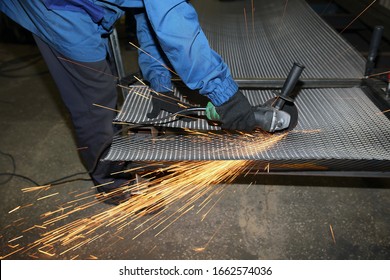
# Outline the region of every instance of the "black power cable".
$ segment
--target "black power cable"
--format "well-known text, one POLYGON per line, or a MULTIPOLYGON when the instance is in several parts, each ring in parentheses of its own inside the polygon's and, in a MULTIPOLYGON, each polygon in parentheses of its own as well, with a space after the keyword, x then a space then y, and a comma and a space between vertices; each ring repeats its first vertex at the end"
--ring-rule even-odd
POLYGON ((12 171, 10 172, 4 172, 0 173, 0 176, 8 176, 10 177, 5 180, 0 182, 0 185, 4 185, 10 181, 15 177, 20 178, 31 183, 36 186, 45 185, 57 185, 75 181, 87 180, 90 181, 90 179, 79 178, 77 179, 70 180, 64 181, 64 180, 80 175, 84 175, 89 173, 87 172, 78 172, 58 179, 42 184, 39 183, 33 179, 27 176, 19 174, 16 173, 16 165, 14 157, 10 154, 5 153, 1 151, 0 150, 0 154, 1 154, 11 159, 12 165, 12 171))
POLYGON ((10 176, 4 181, 0 181, 0 185, 8 183, 13 177, 16 171, 16 166, 15 161, 12 155, 5 153, 1 151, 0 150, 0 154, 1 154, 11 159, 12 165, 12 171, 9 173, 0 173, 0 175, 5 176, 10 176))

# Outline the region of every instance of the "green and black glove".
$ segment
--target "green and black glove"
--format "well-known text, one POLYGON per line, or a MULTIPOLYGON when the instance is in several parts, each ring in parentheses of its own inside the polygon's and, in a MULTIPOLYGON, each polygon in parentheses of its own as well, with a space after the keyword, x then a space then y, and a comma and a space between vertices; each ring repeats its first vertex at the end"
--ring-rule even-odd
POLYGON ((206 113, 207 117, 212 120, 218 120, 222 123, 221 127, 224 129, 231 130, 247 131, 248 132, 254 130, 256 123, 255 118, 254 111, 252 107, 246 97, 238 90, 229 100, 220 106, 216 106, 214 112, 213 105, 209 104, 206 113))

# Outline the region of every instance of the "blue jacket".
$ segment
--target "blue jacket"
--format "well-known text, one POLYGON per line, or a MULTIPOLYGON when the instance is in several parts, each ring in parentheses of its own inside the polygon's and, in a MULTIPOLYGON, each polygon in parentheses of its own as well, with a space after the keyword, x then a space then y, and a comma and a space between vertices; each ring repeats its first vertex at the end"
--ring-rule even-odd
POLYGON ((124 13, 123 8, 144 8, 145 13, 136 14, 137 26, 137 33, 140 46, 145 52, 140 51, 139 63, 144 76, 156 91, 165 91, 171 87, 171 72, 165 66, 172 65, 173 69, 190 88, 199 90, 201 94, 206 95, 217 107, 227 101, 239 88, 232 78, 229 69, 220 56, 210 48, 209 44, 199 24, 196 12, 192 6, 185 0, 60 0, 36 0, 32 1, 16 0, 0 1, 0 9, 15 21, 41 38, 63 55, 75 61, 91 62, 104 60, 107 54, 107 36, 110 32, 113 25, 124 13))

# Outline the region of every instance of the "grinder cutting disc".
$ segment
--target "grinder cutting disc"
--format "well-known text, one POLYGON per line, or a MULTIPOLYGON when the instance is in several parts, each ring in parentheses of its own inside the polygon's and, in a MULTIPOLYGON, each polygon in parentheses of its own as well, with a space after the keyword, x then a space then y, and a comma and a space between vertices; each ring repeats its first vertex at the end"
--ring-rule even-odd
MULTIPOLYGON (((289 126, 285 130, 285 131, 289 131, 293 130, 296 126, 298 122, 298 110, 296 106, 293 102, 285 102, 283 106, 282 111, 284 111, 290 114, 291 118, 289 126)), ((278 97, 274 97, 276 98, 269 99, 269 100, 265 102, 265 105, 273 106, 271 105, 275 104, 275 102, 278 97)))

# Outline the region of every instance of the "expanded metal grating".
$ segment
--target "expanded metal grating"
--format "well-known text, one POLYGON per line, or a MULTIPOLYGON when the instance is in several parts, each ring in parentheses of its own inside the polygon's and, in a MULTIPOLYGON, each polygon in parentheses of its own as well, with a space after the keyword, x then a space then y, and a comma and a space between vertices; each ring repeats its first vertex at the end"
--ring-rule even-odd
MULTIPOLYGON (((277 133, 272 135, 259 132, 246 135, 241 133, 227 133, 203 119, 188 122, 173 119, 156 122, 156 127, 165 126, 165 134, 154 136, 148 134, 136 133, 115 138, 111 148, 105 159, 113 161, 159 161, 208 160, 253 160, 252 168, 262 170, 266 164, 271 164, 271 168, 282 170, 390 171, 390 121, 377 107, 361 88, 334 88, 301 89, 295 101, 299 111, 299 121, 297 127, 288 133, 277 133), (195 132, 190 132, 182 128, 187 128, 195 132)), ((306 65, 301 79, 324 79, 335 80, 361 79, 365 66, 365 60, 315 13, 304 1, 298 0, 261 0, 247 1, 228 1, 199 0, 191 2, 197 9, 202 27, 209 39, 211 45, 227 62, 235 78, 252 79, 285 79, 294 61, 306 65)), ((149 89, 145 87, 135 87, 130 90, 123 107, 114 121, 132 123, 150 122, 146 115, 152 108, 149 89)), ((276 95, 272 90, 259 89, 255 90, 242 90, 252 105, 262 104, 276 95)), ((185 102, 189 96, 175 89, 175 95, 185 102)), ((164 118, 169 114, 161 111, 159 118, 164 118)), ((204 107, 204 102, 194 102, 204 107)))
POLYGON ((338 79, 361 78, 365 67, 365 60, 359 53, 330 27, 315 13, 304 0, 254 0, 253 9, 250 1, 221 1, 200 0, 192 2, 198 12, 202 28, 206 34, 213 49, 220 53, 231 69, 234 78, 285 78, 293 62, 298 62, 306 66, 301 78, 331 78, 338 79))
MULTIPOLYGON (((248 135, 239 133, 235 134, 223 132, 198 130, 194 133, 179 131, 171 131, 167 134, 154 137, 147 134, 133 134, 115 139, 106 159, 114 161, 120 160, 131 161, 166 161, 199 160, 236 160, 240 159, 266 161, 288 161, 301 164, 307 162, 320 161, 322 166, 330 162, 334 165, 335 161, 342 160, 341 165, 345 165, 345 160, 353 160, 349 164, 359 165, 366 161, 377 162, 374 167, 380 170, 390 168, 390 121, 375 105, 360 88, 341 88, 337 89, 302 89, 296 99, 296 105, 299 110, 299 121, 297 127, 286 135, 280 134, 271 135, 260 132, 248 135)), ((131 102, 126 102, 117 119, 118 121, 133 122, 131 115, 137 116, 136 122, 141 122, 149 120, 146 116, 148 106, 142 105, 130 97, 138 96, 147 103, 148 99, 143 98, 138 94, 130 94, 128 98, 131 102)), ((275 95, 271 90, 259 90, 253 91, 243 90, 252 105, 263 103, 275 95)))

